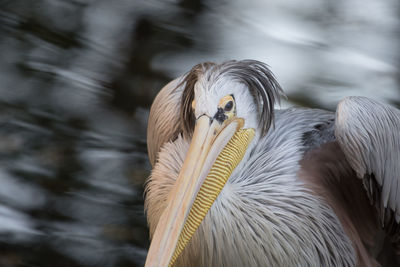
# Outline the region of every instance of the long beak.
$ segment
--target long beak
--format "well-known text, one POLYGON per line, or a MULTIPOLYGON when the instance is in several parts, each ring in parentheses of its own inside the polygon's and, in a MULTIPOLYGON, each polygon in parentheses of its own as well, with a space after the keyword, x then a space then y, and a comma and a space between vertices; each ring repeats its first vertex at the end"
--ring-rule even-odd
MULTIPOLYGON (((223 175, 224 182, 217 184, 210 202, 210 196, 206 196, 206 201, 211 203, 203 207, 204 200, 199 199, 202 187, 207 182, 205 182, 217 159, 235 134, 238 132, 243 125, 243 120, 238 118, 227 121, 222 124, 215 120, 211 120, 208 116, 204 115, 197 119, 193 137, 187 155, 177 179, 174 187, 171 191, 167 200, 168 204, 166 209, 161 216, 152 239, 145 266, 151 267, 160 266, 168 266, 172 265, 203 219, 209 209, 221 190, 223 186, 238 162, 223 175)), ((248 144, 254 135, 254 129, 249 137, 246 146, 240 149, 241 154, 239 162, 243 156, 248 144)))

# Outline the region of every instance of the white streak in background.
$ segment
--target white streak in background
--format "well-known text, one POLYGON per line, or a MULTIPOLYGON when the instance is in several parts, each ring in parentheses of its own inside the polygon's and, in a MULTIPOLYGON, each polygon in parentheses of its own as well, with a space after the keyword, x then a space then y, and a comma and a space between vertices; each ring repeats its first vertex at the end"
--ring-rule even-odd
POLYGON ((34 230, 35 226, 31 219, 26 215, 9 207, 4 206, 0 203, 0 240, 10 242, 29 242, 33 241, 31 234, 32 235, 41 234, 41 232, 34 230))
POLYGON ((68 68, 56 72, 61 75, 56 84, 58 90, 54 94, 53 101, 57 104, 59 108, 69 113, 74 112, 80 116, 85 115, 89 117, 96 117, 98 114, 107 115, 103 110, 99 110, 97 103, 104 101, 104 95, 109 93, 103 84, 107 83, 123 69, 123 65, 129 57, 128 52, 121 52, 121 47, 130 46, 132 26, 135 17, 140 17, 142 13, 148 11, 155 12, 164 8, 165 13, 168 7, 168 3, 164 3, 157 1, 144 1, 140 2, 129 0, 120 0, 117 5, 111 1, 102 1, 92 2, 85 10, 83 17, 84 30, 80 34, 84 40, 82 40, 85 45, 82 49, 77 50, 74 59, 68 68), (79 82, 79 87, 75 90, 71 90, 71 80, 73 85, 79 82), (79 90, 83 86, 87 89, 93 86, 91 90, 79 90), (69 80, 65 83, 66 78, 69 80))
MULTIPOLYGON (((16 207, 20 209, 39 209, 45 204, 46 200, 44 192, 40 188, 33 184, 24 182, 15 177, 12 176, 3 170, 0 169, 0 203, 7 203, 7 205, 12 207, 16 207)), ((2 220, 0 220, 0 228, 2 223, 2 220)))
POLYGON ((103 235, 108 225, 99 226, 89 225, 82 223, 53 223, 48 226, 52 229, 52 237, 51 242, 56 249, 61 253, 73 258, 84 265, 114 266, 119 259, 118 255, 129 255, 136 261, 144 259, 147 251, 138 247, 129 245, 119 246, 110 245, 109 240, 103 235))
MULTIPOLYGON (((278 80, 288 94, 298 94, 305 95, 325 107, 334 109, 341 98, 350 95, 362 95, 386 102, 400 99, 397 82, 400 39, 398 34, 399 22, 397 1, 352 0, 329 2, 321 0, 303 1, 296 0, 266 1, 257 0, 241 1, 227 1, 225 5, 209 5, 210 12, 204 14, 203 23, 199 28, 206 28, 215 39, 208 41, 211 48, 209 52, 195 47, 193 52, 162 54, 153 61, 154 67, 168 72, 175 78, 200 61, 223 61, 229 59, 239 59, 250 58, 260 60, 270 65, 278 80)), ((203 36, 198 36, 194 33, 195 41, 200 41, 203 36)), ((284 101, 283 108, 288 105, 284 101)))
POLYGON ((92 93, 96 93, 100 91, 101 92, 103 88, 98 82, 86 76, 84 76, 79 73, 66 70, 54 66, 50 64, 40 62, 32 61, 28 62, 28 66, 36 70, 57 75, 59 78, 67 80, 67 82, 77 88, 87 90, 92 93))
POLYGON ((126 178, 127 173, 125 173, 128 161, 126 153, 101 149, 87 149, 79 155, 80 160, 85 169, 85 173, 89 174, 91 177, 82 177, 86 182, 97 187, 121 196, 131 195, 132 197, 138 194, 137 193, 126 178))
POLYGON ((52 229, 53 238, 51 242, 57 250, 66 255, 73 258, 83 264, 88 265, 92 265, 96 263, 101 263, 108 267, 107 260, 103 256, 104 251, 107 247, 107 243, 98 238, 101 234, 102 228, 94 226, 88 226, 82 223, 54 223, 49 225, 52 229))

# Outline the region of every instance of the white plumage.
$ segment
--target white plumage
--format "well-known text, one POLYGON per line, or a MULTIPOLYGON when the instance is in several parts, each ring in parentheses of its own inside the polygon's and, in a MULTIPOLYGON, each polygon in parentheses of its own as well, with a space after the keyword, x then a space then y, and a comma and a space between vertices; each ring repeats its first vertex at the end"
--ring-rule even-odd
POLYGON ((195 119, 205 114, 211 118, 217 111, 218 100, 225 95, 233 95, 237 106, 236 116, 245 119, 244 128, 256 128, 256 136, 205 218, 178 260, 175 266, 376 266, 372 250, 379 250, 379 245, 374 243, 378 238, 379 225, 387 230, 388 238, 395 246, 400 244, 399 232, 400 186, 400 111, 365 98, 349 98, 341 102, 336 115, 322 110, 294 108, 285 110, 273 110, 273 104, 281 93, 279 86, 266 66, 258 61, 228 61, 220 65, 210 64, 199 65, 186 75, 170 83, 158 95, 152 107, 149 121, 148 138, 149 157, 153 165, 153 171, 146 185, 146 209, 151 235, 155 232, 158 222, 168 203, 168 196, 179 174, 191 140, 190 127, 184 120, 191 115, 195 119), (190 96, 195 102, 195 111, 182 112, 190 96), (362 179, 367 190, 362 189, 355 174, 362 179), (381 224, 376 224, 377 213, 380 213, 381 224), (351 212, 358 207, 363 210, 351 212), (375 208, 370 205, 367 195, 375 208), (356 225, 365 219, 362 225, 356 225))

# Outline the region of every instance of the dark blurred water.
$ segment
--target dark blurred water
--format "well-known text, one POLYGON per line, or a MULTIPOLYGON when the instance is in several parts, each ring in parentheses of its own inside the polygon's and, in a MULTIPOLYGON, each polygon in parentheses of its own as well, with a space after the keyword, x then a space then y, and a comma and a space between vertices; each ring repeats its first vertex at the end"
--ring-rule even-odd
POLYGON ((334 109, 338 100, 347 95, 364 95, 397 105, 400 101, 399 81, 400 7, 397 0, 379 1, 344 0, 278 1, 214 1, 64 0, 0 0, 0 266, 142 266, 149 243, 143 207, 143 184, 151 169, 146 154, 146 123, 151 101, 163 84, 186 71, 197 62, 250 58, 268 62, 290 98, 282 106, 297 105, 334 109))

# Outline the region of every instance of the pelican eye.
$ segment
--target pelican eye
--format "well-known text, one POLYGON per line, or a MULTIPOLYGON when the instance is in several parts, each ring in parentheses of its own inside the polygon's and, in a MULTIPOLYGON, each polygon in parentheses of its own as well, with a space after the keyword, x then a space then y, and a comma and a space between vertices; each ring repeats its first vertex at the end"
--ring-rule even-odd
POLYGON ((233 95, 226 95, 226 96, 221 98, 218 105, 218 110, 219 108, 220 112, 225 114, 226 115, 231 116, 235 115, 236 111, 235 101, 233 95))
POLYGON ((233 106, 233 101, 229 101, 229 103, 228 101, 224 108, 225 109, 223 110, 228 112, 232 110, 233 106))

